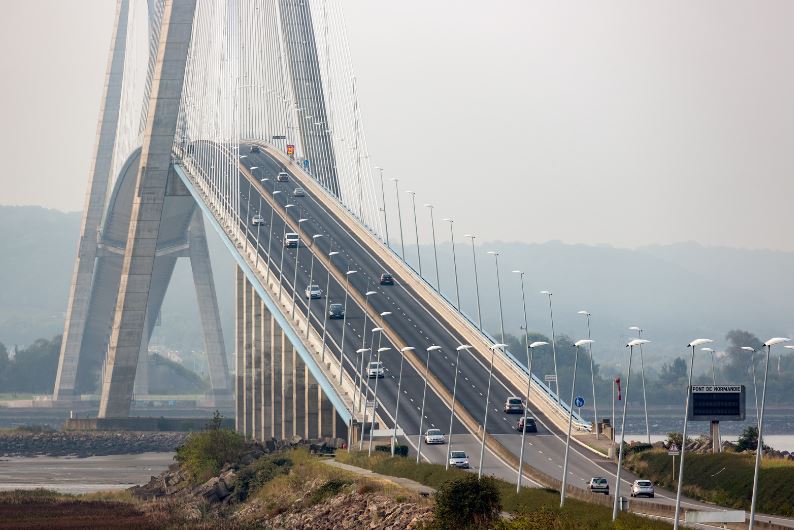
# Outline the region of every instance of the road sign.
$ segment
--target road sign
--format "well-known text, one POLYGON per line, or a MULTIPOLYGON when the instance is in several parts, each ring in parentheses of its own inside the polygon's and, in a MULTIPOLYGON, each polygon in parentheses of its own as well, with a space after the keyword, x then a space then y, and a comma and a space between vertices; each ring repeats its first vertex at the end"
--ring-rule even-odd
POLYGON ((692 385, 689 395, 690 403, 688 421, 745 421, 745 411, 746 393, 744 385, 692 385))
POLYGON ((544 381, 548 383, 552 382, 556 382, 556 375, 552 374, 548 374, 544 376, 544 381))
POLYGON ((673 456, 679 456, 680 454, 680 450, 678 446, 677 445, 673 443, 668 449, 668 455, 673 456))
POLYGON ((574 404, 575 406, 580 408, 580 407, 584 406, 585 402, 584 398, 581 396, 577 396, 574 401, 574 404))
POLYGON ((308 159, 304 159, 303 164, 305 170, 308 170, 310 166, 310 162, 308 159))
POLYGON ((272 138, 274 140, 286 140, 287 137, 284 135, 273 135, 272 138))
POLYGON ((291 144, 288 144, 286 147, 287 151, 287 155, 292 156, 294 156, 295 150, 295 145, 291 144))

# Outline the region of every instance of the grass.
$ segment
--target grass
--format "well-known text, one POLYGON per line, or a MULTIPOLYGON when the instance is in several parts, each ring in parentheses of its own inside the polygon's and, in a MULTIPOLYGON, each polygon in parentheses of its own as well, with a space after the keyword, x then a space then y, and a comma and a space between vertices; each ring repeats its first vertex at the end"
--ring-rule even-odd
MULTIPOLYGON (((557 530, 604 529, 637 529, 658 530, 671 528, 670 524, 627 513, 620 513, 617 523, 613 526, 611 522, 611 509, 605 506, 588 503, 568 498, 564 508, 559 508, 559 492, 550 489, 534 488, 523 488, 520 493, 516 493, 514 484, 497 479, 496 482, 501 495, 502 509, 516 516, 512 521, 502 521, 502 527, 506 530, 553 529, 557 530)), ((464 476, 468 472, 456 469, 445 470, 443 465, 422 463, 416 464, 414 460, 386 455, 376 455, 369 457, 363 453, 353 452, 349 453, 339 451, 336 456, 337 461, 371 470, 384 475, 401 477, 411 479, 437 490, 444 481, 464 476)))
MULTIPOLYGON (((754 467, 754 455, 726 452, 718 454, 687 454, 686 459, 683 492, 690 496, 731 508, 749 510, 751 498, 754 467)), ((757 510, 762 513, 786 516, 794 516, 794 462, 780 459, 762 459, 757 502, 757 510)), ((672 458, 663 450, 652 450, 632 455, 626 461, 627 468, 668 489, 677 485, 672 482, 672 458)), ((676 469, 680 460, 676 459, 676 469)))

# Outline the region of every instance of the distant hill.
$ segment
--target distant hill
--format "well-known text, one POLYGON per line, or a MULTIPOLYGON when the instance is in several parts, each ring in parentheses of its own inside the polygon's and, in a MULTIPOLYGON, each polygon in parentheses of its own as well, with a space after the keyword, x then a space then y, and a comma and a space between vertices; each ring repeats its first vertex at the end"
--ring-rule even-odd
MULTIPOLYGON (((499 321, 493 258, 484 252, 499 249, 506 332, 518 335, 523 322, 518 277, 509 271, 520 268, 526 272, 529 329, 550 335, 547 298, 537 293, 544 288, 553 291, 556 331, 578 339, 586 335, 585 320, 576 312, 582 309, 591 311, 596 359, 607 367, 622 358, 629 325, 641 325, 653 343, 648 363, 653 366, 683 353, 686 342, 702 335, 722 342, 728 330, 741 327, 761 337, 794 334, 794 279, 794 253, 704 247, 694 243, 646 247, 634 250, 549 242, 541 244, 490 242, 478 246, 477 256, 485 327, 492 332, 499 329, 499 321)), ((79 230, 80 215, 33 207, 0 206, 0 342, 22 345, 61 333, 79 230)), ((180 351, 201 350, 202 344, 189 265, 185 259, 177 268, 153 342, 180 351)), ((233 343, 234 289, 233 262, 212 229, 207 229, 226 341, 230 352, 233 343)), ((471 248, 460 243, 456 245, 463 311, 477 319, 471 248)), ((454 304, 455 298, 451 246, 446 242, 438 247, 443 291, 454 304)), ((435 282, 432 247, 422 246, 423 273, 435 282)), ((406 247, 410 262, 416 250, 406 247)))

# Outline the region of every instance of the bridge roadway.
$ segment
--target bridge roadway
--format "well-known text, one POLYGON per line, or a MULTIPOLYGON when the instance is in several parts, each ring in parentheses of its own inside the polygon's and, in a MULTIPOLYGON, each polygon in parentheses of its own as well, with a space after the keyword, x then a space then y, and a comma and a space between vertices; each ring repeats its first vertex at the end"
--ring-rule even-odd
MULTIPOLYGON (((272 234, 271 274, 278 274, 283 251, 283 282, 286 292, 291 293, 295 267, 295 251, 298 255, 296 310, 306 314, 308 304, 302 292, 309 283, 311 256, 305 240, 298 249, 283 247, 284 225, 277 213, 270 228, 271 209, 265 194, 272 200, 274 190, 281 191, 274 196, 280 205, 295 204, 290 210, 290 226, 286 231, 294 231, 298 218, 307 218, 302 227, 308 234, 322 234, 315 248, 327 256, 330 244, 339 254, 333 258, 339 271, 354 270, 349 288, 363 293, 371 290, 369 315, 390 310, 389 323, 404 343, 414 346, 423 363, 427 346, 438 345, 443 349, 430 355, 430 370, 452 391, 456 347, 464 343, 456 331, 421 303, 395 273, 395 286, 379 286, 379 274, 386 271, 377 256, 371 255, 357 239, 306 190, 306 197, 294 197, 291 192, 300 184, 293 171, 265 152, 250 152, 242 147, 245 157, 239 161, 255 179, 254 185, 244 174, 240 174, 240 218, 247 221, 249 242, 253 246, 259 241, 261 259, 266 260, 269 240, 272 234), (251 218, 259 212, 266 224, 259 227, 250 225, 251 218), (291 174, 288 182, 276 183, 276 176, 281 170, 291 174)), ((530 412, 538 421, 538 433, 528 434, 524 460, 533 467, 555 478, 561 479, 565 437, 547 417, 530 404, 530 412)), ((495 371, 489 404, 488 432, 513 453, 519 455, 521 436, 513 427, 519 416, 503 414, 502 405, 508 396, 525 394, 495 371)), ((488 368, 474 353, 463 351, 460 356, 457 400, 476 418, 482 418, 484 398, 487 386, 488 368)), ((400 405, 399 424, 415 454, 424 377, 405 361, 400 405)), ((614 485, 615 464, 572 442, 569 460, 569 484, 583 488, 592 476, 610 477, 610 486, 614 485)), ((392 428, 400 358, 394 345, 385 334, 380 345, 392 348, 381 357, 387 375, 378 385, 379 416, 392 428)), ((363 346, 364 312, 350 297, 348 301, 344 347, 346 371, 353 376, 358 372, 360 361, 355 352, 363 346)), ((344 287, 331 277, 330 285, 326 285, 327 271, 315 260, 312 281, 323 289, 324 297, 311 302, 312 325, 318 330, 322 329, 327 295, 330 302, 344 303, 344 287)), ((450 410, 429 385, 426 399, 424 429, 435 427, 448 434, 450 410)), ((479 467, 479 438, 456 419, 452 431, 453 448, 466 450, 474 470, 479 467)), ((486 449, 484 472, 515 481, 515 470, 486 449)), ((327 319, 328 353, 338 358, 343 321, 327 319)), ((428 447, 423 444, 422 453, 427 461, 445 463, 446 445, 428 447)), ((627 494, 636 476, 623 470, 621 484, 622 494, 627 494)), ((685 498, 683 506, 715 510, 715 506, 685 498)), ((656 502, 673 503, 674 493, 657 490, 656 502)), ((367 318, 366 347, 371 347, 373 322, 367 318)), ((788 525, 790 520, 776 519, 788 525)))

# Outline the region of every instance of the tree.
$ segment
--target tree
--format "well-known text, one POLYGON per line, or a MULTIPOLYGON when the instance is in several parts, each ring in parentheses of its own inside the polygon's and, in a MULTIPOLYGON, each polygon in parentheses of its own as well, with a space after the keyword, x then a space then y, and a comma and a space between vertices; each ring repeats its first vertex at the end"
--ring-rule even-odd
MULTIPOLYGON (((756 451, 758 442, 758 429, 754 426, 748 426, 742 432, 737 441, 736 448, 737 452, 752 451, 756 451)), ((766 451, 770 450, 771 448, 765 444, 763 444, 763 450, 766 451)))
MULTIPOLYGON (((720 370, 727 382, 734 383, 752 384, 752 363, 750 361, 750 352, 740 349, 743 347, 751 347, 757 350, 761 350, 762 346, 762 342, 753 334, 742 330, 737 329, 729 331, 726 335, 726 339, 730 345, 725 351, 726 355, 725 362, 720 363, 720 370)), ((761 355, 755 355, 752 360, 756 365, 756 370, 758 370, 758 363, 760 359, 761 355)))
POLYGON ((462 477, 444 482, 436 493, 435 522, 438 528, 452 530, 472 528, 489 528, 499 519, 501 510, 501 496, 495 480, 489 477, 484 477, 480 479, 474 474, 467 474, 462 477))
POLYGON ((681 385, 685 385, 688 377, 688 369, 685 361, 683 357, 678 357, 670 363, 664 364, 659 375, 659 382, 666 387, 680 387, 681 385))

